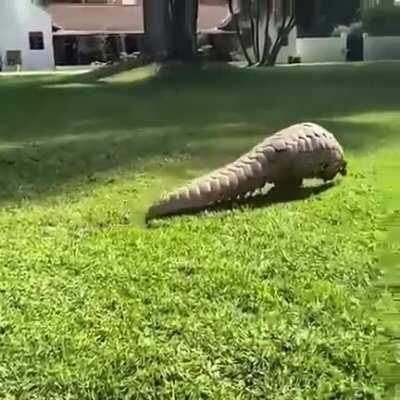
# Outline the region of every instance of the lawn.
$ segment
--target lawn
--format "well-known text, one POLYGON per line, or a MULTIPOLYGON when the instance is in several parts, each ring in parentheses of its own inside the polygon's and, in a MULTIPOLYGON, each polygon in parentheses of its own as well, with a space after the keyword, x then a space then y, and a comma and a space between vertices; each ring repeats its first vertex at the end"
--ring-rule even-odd
POLYGON ((394 387, 400 380, 395 366, 379 367, 386 347, 381 342, 381 327, 388 326, 392 333, 391 345, 397 346, 394 319, 398 314, 397 246, 395 220, 398 204, 394 196, 400 148, 400 79, 398 63, 243 70, 222 65, 161 70, 150 68, 122 74, 102 84, 69 76, 0 77, 1 115, 0 130, 0 399, 251 399, 381 399, 385 381, 394 387), (305 188, 300 198, 271 204, 266 200, 201 215, 172 218, 146 228, 143 218, 147 208, 161 193, 237 157, 264 137, 292 123, 310 120, 332 130, 344 146, 349 163, 349 175, 327 190, 313 191, 305 188))

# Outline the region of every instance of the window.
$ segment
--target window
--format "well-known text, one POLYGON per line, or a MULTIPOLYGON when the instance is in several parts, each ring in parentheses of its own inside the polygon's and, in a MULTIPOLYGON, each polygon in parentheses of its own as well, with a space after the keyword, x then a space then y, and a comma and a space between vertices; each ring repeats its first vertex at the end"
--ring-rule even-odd
POLYGON ((48 5, 48 0, 31 0, 32 3, 38 6, 43 6, 41 7, 48 5))
POLYGON ((20 50, 8 50, 6 53, 6 61, 8 66, 22 65, 22 61, 21 52, 20 50))
POLYGON ((29 37, 30 49, 33 50, 42 50, 44 49, 44 45, 43 32, 31 32, 29 33, 29 37))

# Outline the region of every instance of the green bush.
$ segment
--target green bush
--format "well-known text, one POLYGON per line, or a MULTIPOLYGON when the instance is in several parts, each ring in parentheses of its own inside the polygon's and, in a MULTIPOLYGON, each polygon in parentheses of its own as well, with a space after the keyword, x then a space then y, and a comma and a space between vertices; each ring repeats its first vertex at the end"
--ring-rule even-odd
POLYGON ((400 8, 390 7, 392 8, 374 8, 363 11, 363 23, 364 31, 371 35, 382 36, 393 36, 400 35, 400 8))

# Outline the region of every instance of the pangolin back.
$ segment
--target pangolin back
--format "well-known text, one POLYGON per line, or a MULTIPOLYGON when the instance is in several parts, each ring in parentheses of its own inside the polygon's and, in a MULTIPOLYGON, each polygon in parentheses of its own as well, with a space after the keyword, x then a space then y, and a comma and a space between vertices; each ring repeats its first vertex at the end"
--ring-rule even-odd
POLYGON ((311 123, 302 123, 293 125, 270 136, 235 161, 195 180, 183 187, 178 189, 151 206, 146 216, 147 220, 190 210, 201 209, 223 201, 228 201, 232 200, 261 188, 267 183, 284 186, 293 185, 300 186, 303 179, 310 179, 315 178, 327 181, 334 179, 338 173, 346 174, 346 164, 342 147, 331 133, 317 124, 311 123))

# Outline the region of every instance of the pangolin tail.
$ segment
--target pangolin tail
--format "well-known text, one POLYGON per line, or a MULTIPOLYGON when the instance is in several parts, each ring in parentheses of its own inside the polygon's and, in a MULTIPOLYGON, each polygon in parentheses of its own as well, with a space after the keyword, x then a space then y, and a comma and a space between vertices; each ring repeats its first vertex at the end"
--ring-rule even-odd
MULTIPOLYGON (((170 194, 165 198, 151 206, 146 216, 146 221, 160 217, 207 208, 209 206, 234 199, 252 192, 264 185, 265 166, 257 160, 257 155, 253 154, 251 159, 249 154, 226 166, 218 169, 194 181, 190 184, 181 188, 170 194)), ((265 158, 260 157, 261 161, 265 162, 265 158)))

